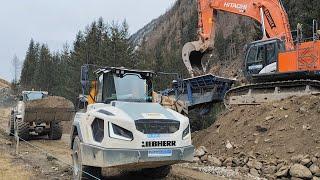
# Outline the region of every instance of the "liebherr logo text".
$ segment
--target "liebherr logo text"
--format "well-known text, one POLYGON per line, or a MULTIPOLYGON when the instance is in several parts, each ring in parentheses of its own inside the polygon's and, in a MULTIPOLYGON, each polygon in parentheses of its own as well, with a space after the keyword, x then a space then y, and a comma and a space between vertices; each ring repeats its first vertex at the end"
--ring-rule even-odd
POLYGON ((242 12, 246 11, 247 9, 247 5, 243 4, 239 4, 235 3, 225 2, 224 5, 225 7, 230 8, 234 8, 240 10, 242 12))
POLYGON ((142 141, 142 147, 171 147, 176 146, 176 141, 142 141))

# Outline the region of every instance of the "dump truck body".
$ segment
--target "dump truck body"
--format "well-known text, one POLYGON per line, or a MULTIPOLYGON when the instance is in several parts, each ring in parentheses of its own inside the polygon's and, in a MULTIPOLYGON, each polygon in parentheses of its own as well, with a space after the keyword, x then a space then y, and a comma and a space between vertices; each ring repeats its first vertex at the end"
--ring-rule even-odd
MULTIPOLYGON (((96 75, 96 80, 91 89, 89 90, 91 99, 86 108, 76 113, 74 118, 71 135, 71 144, 73 163, 73 173, 74 179, 89 179, 95 177, 101 178, 102 168, 120 168, 121 171, 132 170, 140 170, 147 171, 157 178, 166 177, 170 171, 170 165, 178 163, 192 161, 194 149, 191 142, 191 135, 189 119, 175 111, 164 107, 157 103, 152 103, 152 96, 153 88, 151 79, 155 74, 150 71, 133 70, 122 68, 104 67, 95 71, 96 75)), ((85 88, 87 83, 87 78, 81 80, 85 88)), ((82 72, 88 72, 88 70, 82 70, 82 72)), ((86 74, 81 77, 87 77, 86 74)))
POLYGON ((81 148, 83 155, 81 161, 84 165, 100 167, 120 167, 123 169, 133 169, 157 167, 179 163, 181 162, 192 161, 194 148, 191 144, 191 138, 189 122, 188 118, 174 111, 165 108, 156 103, 132 103, 115 101, 110 104, 112 105, 100 104, 89 105, 87 113, 77 113, 74 120, 73 126, 78 133, 78 135, 81 140, 81 148), (125 132, 122 136, 116 132, 122 130, 125 132))

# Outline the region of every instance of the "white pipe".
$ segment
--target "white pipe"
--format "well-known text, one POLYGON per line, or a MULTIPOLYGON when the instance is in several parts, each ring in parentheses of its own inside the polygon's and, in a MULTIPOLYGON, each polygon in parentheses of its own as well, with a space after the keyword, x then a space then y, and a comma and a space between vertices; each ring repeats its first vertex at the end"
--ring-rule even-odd
POLYGON ((264 18, 264 13, 262 7, 260 9, 261 23, 262 27, 263 39, 266 39, 267 38, 266 33, 265 23, 264 18))

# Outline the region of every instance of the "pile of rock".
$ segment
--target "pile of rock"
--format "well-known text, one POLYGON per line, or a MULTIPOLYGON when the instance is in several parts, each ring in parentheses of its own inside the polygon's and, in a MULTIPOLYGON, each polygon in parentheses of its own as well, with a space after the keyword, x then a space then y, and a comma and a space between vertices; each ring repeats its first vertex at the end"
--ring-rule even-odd
POLYGON ((264 177, 268 179, 305 179, 320 180, 320 153, 311 156, 309 155, 301 155, 293 156, 290 161, 282 160, 278 159, 268 160, 261 160, 261 158, 256 158, 260 155, 255 153, 251 152, 247 154, 241 152, 235 157, 217 157, 209 153, 204 146, 200 146, 200 147, 196 149, 194 156, 194 163, 209 165, 217 167, 225 167, 234 169, 237 172, 244 174, 250 174, 257 177, 264 177))
POLYGON ((11 105, 15 100, 14 96, 11 94, 11 90, 8 88, 1 88, 0 86, 0 106, 3 105, 11 105))

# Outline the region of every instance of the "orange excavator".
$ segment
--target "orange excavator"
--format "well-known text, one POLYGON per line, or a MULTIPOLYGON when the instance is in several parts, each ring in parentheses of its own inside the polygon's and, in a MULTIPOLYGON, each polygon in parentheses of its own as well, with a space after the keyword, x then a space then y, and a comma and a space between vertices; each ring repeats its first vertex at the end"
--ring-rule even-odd
POLYGON ((288 16, 282 4, 281 0, 198 0, 199 26, 198 34, 199 40, 185 44, 182 51, 182 58, 191 76, 198 75, 200 70, 202 74, 206 73, 206 65, 203 61, 204 57, 212 51, 214 44, 210 43, 215 39, 215 34, 217 15, 217 11, 222 11, 252 18, 261 24, 263 36, 261 40, 250 43, 246 46, 245 63, 245 67, 244 72, 247 79, 251 84, 233 88, 226 93, 225 102, 226 106, 237 105, 242 105, 259 104, 285 98, 292 96, 300 96, 320 92, 320 52, 320 46, 318 26, 317 20, 313 22, 313 36, 311 40, 307 41, 302 38, 302 25, 298 23, 297 30, 297 38, 294 42, 291 32, 288 16))

